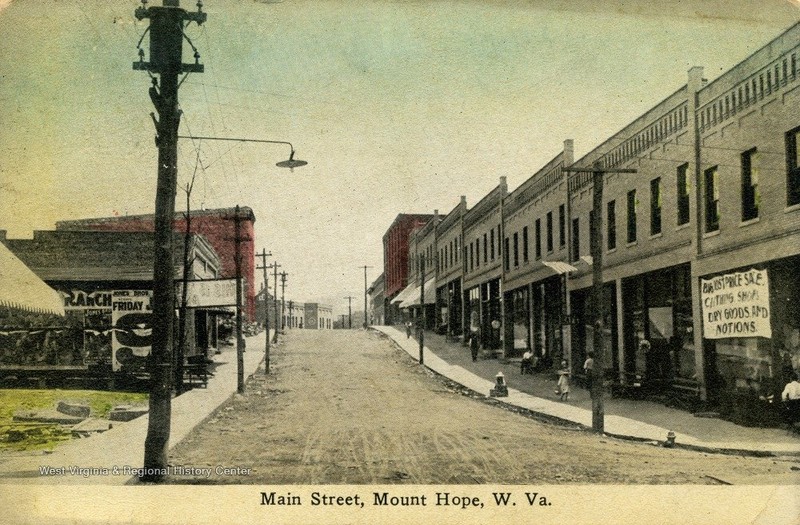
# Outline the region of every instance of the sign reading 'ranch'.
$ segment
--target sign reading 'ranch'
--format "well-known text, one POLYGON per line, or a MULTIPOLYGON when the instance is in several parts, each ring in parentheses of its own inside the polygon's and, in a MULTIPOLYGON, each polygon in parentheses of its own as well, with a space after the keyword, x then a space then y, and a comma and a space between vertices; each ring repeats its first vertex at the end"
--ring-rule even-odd
POLYGON ((710 339, 741 337, 760 337, 771 338, 768 274, 766 270, 750 270, 743 272, 723 275, 707 280, 701 279, 701 291, 703 318, 704 337, 710 339))

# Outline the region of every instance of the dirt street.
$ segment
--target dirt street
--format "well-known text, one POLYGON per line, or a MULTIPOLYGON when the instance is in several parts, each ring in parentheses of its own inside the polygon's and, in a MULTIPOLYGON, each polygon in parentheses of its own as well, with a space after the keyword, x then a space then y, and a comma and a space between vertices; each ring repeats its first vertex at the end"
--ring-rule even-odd
POLYGON ((212 468, 209 478, 204 474, 172 476, 172 483, 277 484, 470 484, 579 483, 616 484, 800 484, 800 463, 797 458, 752 458, 669 449, 594 435, 590 432, 544 423, 464 394, 448 382, 424 369, 384 337, 372 331, 290 331, 272 352, 272 375, 265 377, 262 369, 247 383, 247 394, 231 399, 173 450, 169 463, 177 467, 212 468), (243 470, 218 471, 217 466, 243 470))

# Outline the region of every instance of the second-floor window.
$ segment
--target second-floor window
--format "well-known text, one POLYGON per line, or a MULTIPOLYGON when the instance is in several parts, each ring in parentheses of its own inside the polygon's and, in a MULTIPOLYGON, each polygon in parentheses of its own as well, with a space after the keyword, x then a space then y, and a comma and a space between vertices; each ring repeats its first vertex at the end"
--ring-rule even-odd
POLYGON ((580 244, 579 221, 578 217, 572 220, 572 261, 577 261, 580 257, 580 244))
POLYGON ((676 183, 677 197, 677 225, 679 226, 689 222, 690 214, 690 210, 688 170, 689 165, 686 162, 677 168, 677 179, 676 183))
POLYGON ((528 226, 524 226, 522 232, 522 242, 523 246, 522 249, 523 258, 523 262, 527 263, 529 260, 529 249, 528 226))
POLYGON ((787 205, 790 206, 800 204, 800 150, 798 150, 798 142, 800 138, 800 126, 790 131, 786 134, 787 176, 787 205))
POLYGON ((519 243, 518 234, 516 231, 513 235, 513 239, 514 261, 514 267, 520 266, 519 265, 519 243))
POLYGON ((549 253, 553 252, 554 247, 553 230, 553 216, 552 212, 548 212, 546 216, 546 242, 547 252, 549 253))
POLYGON ((616 212, 615 201, 611 201, 607 203, 607 246, 608 250, 612 250, 616 248, 616 212))
POLYGON ((562 249, 566 243, 566 220, 565 205, 559 205, 559 244, 562 249))
POLYGON ((483 261, 485 265, 488 261, 488 250, 487 239, 487 235, 488 234, 484 233, 483 238, 483 261))
POLYGON ((662 228, 661 219, 662 212, 661 195, 661 177, 651 180, 650 187, 650 234, 655 235, 661 233, 662 228))
POLYGON ((754 219, 759 216, 759 203, 760 199, 759 190, 759 156, 756 148, 753 148, 741 154, 741 168, 742 174, 741 182, 742 186, 741 191, 741 203, 742 221, 746 221, 754 219))
POLYGON ((716 166, 708 169, 704 172, 705 198, 705 232, 711 232, 719 230, 719 198, 718 175, 718 170, 716 166))
POLYGON ((535 256, 536 260, 541 259, 542 252, 541 233, 541 223, 540 219, 536 219, 535 224, 535 256))
POLYGON ((493 227, 490 232, 490 250, 491 260, 494 261, 495 257, 495 232, 493 227))
POLYGON ((509 251, 509 239, 507 236, 504 240, 503 252, 504 266, 506 270, 510 270, 509 251))
POLYGON ((630 243, 636 242, 637 238, 637 227, 636 204, 636 190, 632 190, 627 193, 627 242, 630 243))

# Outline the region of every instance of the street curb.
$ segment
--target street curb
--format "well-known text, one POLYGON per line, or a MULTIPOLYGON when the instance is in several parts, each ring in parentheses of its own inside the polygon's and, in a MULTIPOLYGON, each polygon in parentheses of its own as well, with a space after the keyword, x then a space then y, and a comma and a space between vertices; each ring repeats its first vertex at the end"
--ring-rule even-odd
MULTIPOLYGON (((800 456, 800 450, 791 451, 757 450, 737 448, 713 447, 696 444, 677 442, 671 447, 664 447, 663 442, 643 437, 604 432, 596 436, 601 437, 606 437, 652 445, 664 448, 681 449, 699 452, 729 455, 736 455, 752 457, 790 457, 800 456)), ((557 425, 578 427, 577 430, 592 433, 592 428, 581 423, 549 414, 540 412, 505 401, 501 398, 490 397, 438 372, 423 364, 422 366, 431 373, 443 378, 481 396, 480 401, 492 400, 508 407, 512 407, 514 412, 520 412, 532 415, 534 419, 557 425)), ((414 360, 412 356, 390 335, 380 330, 370 327, 370 329, 386 338, 399 350, 405 355, 414 360)), ((521 391, 520 393, 538 399, 542 399, 521 391)), ((429 351, 435 355, 433 351, 425 347, 429 351)))

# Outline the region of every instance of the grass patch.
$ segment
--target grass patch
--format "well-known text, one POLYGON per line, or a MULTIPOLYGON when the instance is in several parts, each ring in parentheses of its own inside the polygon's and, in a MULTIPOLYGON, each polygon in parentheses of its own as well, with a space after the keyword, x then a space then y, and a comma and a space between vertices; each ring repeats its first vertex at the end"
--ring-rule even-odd
POLYGON ((45 390, 5 389, 0 391, 0 450, 51 450, 60 442, 71 439, 71 433, 68 427, 55 424, 26 424, 13 421, 14 413, 21 410, 55 409, 58 401, 85 403, 91 407, 91 417, 106 418, 113 407, 120 404, 147 405, 148 394, 139 393, 81 390, 45 390))

